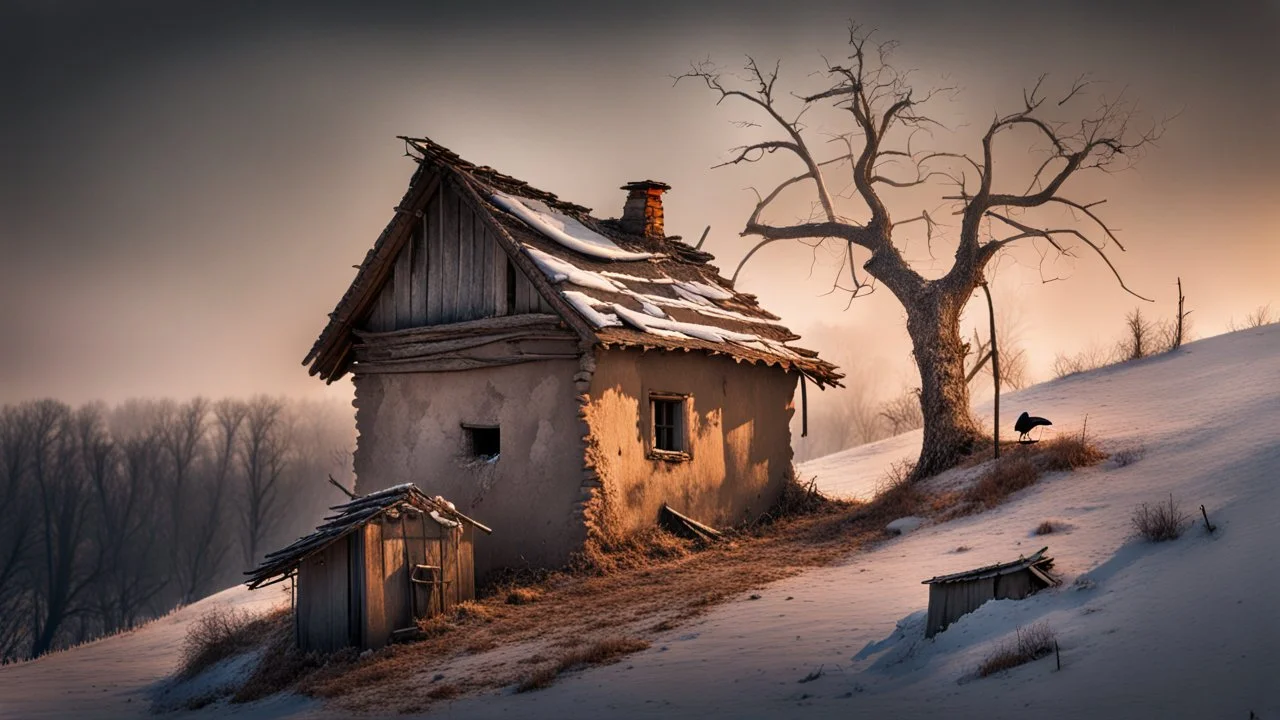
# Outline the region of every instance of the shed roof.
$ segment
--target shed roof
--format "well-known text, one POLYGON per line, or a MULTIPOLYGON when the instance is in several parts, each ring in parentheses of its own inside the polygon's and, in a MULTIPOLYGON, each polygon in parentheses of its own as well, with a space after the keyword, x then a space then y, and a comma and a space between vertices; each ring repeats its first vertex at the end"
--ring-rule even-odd
POLYGON ((737 292, 709 261, 715 258, 680 241, 679 237, 651 238, 623 231, 618 220, 595 218, 588 209, 485 166, 476 166, 428 138, 404 138, 408 152, 420 164, 394 216, 360 266, 356 278, 335 309, 328 324, 304 360, 312 373, 332 382, 349 370, 357 325, 366 317, 395 257, 408 237, 407 227, 441 181, 453 187, 490 226, 505 251, 522 267, 541 275, 533 284, 586 341, 603 346, 696 350, 796 370, 820 385, 838 385, 843 375, 813 351, 788 344, 800 338, 778 322, 779 318, 760 307, 754 295, 737 292))
POLYGON ((999 563, 967 571, 935 577, 922 581, 922 584, 939 584, 974 581, 988 578, 999 575, 1005 575, 1025 570, 1029 570, 1050 584, 1055 583, 1043 573, 1053 565, 1053 558, 1043 554, 1048 550, 1046 546, 1030 556, 1005 563, 999 563))
POLYGON ((302 561, 394 508, 407 504, 423 512, 441 525, 450 526, 466 523, 488 533, 490 529, 457 511, 453 505, 440 496, 429 497, 412 483, 405 483, 353 499, 347 503, 332 507, 337 513, 329 516, 312 533, 297 540, 283 549, 267 554, 258 567, 245 573, 249 578, 246 582, 249 588, 254 589, 283 579, 293 572, 302 561))

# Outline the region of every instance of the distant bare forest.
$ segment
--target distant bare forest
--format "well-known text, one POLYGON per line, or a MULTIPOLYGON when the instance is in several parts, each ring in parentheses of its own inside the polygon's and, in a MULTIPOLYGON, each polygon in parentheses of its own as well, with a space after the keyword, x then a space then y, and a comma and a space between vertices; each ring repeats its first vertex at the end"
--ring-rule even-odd
POLYGON ((0 407, 0 661, 21 660, 126 629, 235 583, 267 551, 308 532, 326 508, 344 498, 327 480, 329 474, 350 487, 354 432, 350 408, 342 405, 260 396, 249 399, 131 400, 112 407, 97 402, 76 408, 50 399, 0 407))

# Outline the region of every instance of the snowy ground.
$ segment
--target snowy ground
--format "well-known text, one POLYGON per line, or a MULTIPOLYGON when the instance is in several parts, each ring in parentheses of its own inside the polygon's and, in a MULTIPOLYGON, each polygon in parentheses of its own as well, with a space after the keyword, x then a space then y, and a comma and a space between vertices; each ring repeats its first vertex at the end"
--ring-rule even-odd
MULTIPOLYGON (((620 664, 570 675, 544 691, 465 698, 436 709, 440 718, 602 717, 653 718, 716 716, 740 718, 927 717, 1173 718, 1280 718, 1280 523, 1280 325, 1196 342, 1176 353, 1038 386, 1005 398, 1005 427, 1023 408, 1054 420, 1053 432, 1077 432, 1087 413, 1089 429, 1110 449, 1143 446, 1145 457, 1123 468, 1111 462, 1070 474, 1050 476, 994 511, 940 525, 926 526, 834 567, 816 569, 759 590, 760 600, 740 598, 669 634, 620 664), (923 640, 924 578, 1014 558, 1047 545, 1065 586, 1022 600, 989 603, 930 640, 923 640), (1046 620, 1060 635, 1062 670, 1050 658, 983 680, 972 673, 997 641, 1038 620, 1046 620), (1205 504, 1218 531, 1210 537, 1199 525, 1173 543, 1151 545, 1129 540, 1129 519, 1135 504, 1164 500, 1171 494, 1190 512, 1205 504), (1058 520, 1066 530, 1039 538, 1030 533, 1043 520, 1058 520)), ((181 620, 198 614, 198 605, 135 633, 0 671, 0 717, 53 717, 88 709, 84 717, 143 716, 146 687, 172 666, 181 620)), ((848 496, 870 492, 890 462, 915 456, 920 438, 916 433, 812 461, 801 467, 802 477, 817 476, 821 487, 848 496)), ((315 704, 283 700, 237 711, 256 717, 303 717, 323 713, 315 704)), ((245 593, 233 589, 219 597, 241 601, 245 593)))
MULTIPOLYGON (((169 687, 166 679, 176 667, 188 624, 218 606, 233 607, 252 613, 264 612, 288 598, 273 589, 252 593, 242 586, 237 586, 178 610, 138 629, 22 664, 0 667, 0 718, 7 720, 38 720, 70 718, 115 718, 154 717, 150 711, 153 699, 158 697, 169 687)), ((287 698, 252 709, 267 716, 280 716, 314 707, 316 703, 299 698, 287 698)), ((183 692, 197 694, 206 688, 183 688, 183 692)))

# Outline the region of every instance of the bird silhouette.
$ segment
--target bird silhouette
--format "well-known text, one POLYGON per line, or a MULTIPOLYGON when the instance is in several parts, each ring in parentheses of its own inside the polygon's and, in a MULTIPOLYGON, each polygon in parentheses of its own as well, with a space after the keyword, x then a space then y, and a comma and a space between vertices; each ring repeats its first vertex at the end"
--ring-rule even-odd
POLYGON ((1019 442, 1031 442, 1028 434, 1034 427, 1052 425, 1051 421, 1040 417, 1030 416, 1025 410, 1018 418, 1014 426, 1015 431, 1019 433, 1019 442))

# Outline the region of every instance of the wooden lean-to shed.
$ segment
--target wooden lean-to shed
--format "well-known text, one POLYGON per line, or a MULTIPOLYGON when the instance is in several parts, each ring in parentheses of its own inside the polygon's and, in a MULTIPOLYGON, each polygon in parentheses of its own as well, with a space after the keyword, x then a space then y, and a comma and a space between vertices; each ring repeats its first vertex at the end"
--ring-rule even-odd
POLYGON ((251 590, 294 577, 294 613, 297 644, 301 649, 327 652, 350 646, 374 648, 386 645, 397 633, 414 631, 418 620, 447 611, 460 602, 475 599, 473 536, 475 528, 489 534, 492 530, 462 514, 441 497, 429 497, 410 482, 360 497, 331 509, 337 511, 312 533, 267 556, 258 568, 248 573, 251 590))
POLYGON ((989 600, 1006 599, 1022 599, 1042 589, 1060 584, 1049 572, 1053 564, 1053 558, 1046 556, 1047 546, 1028 557, 953 574, 935 577, 922 582, 930 586, 926 637, 932 637, 943 630, 962 616, 973 611, 989 600))

